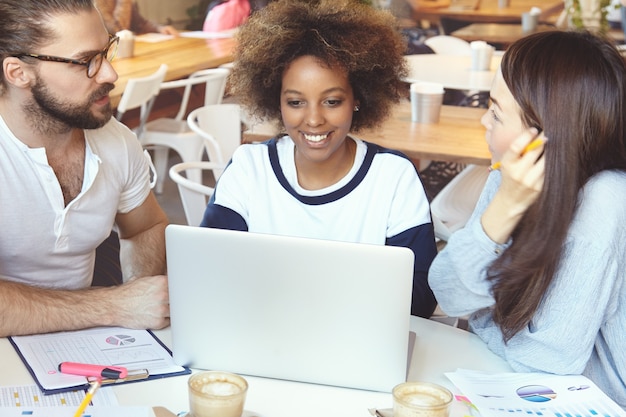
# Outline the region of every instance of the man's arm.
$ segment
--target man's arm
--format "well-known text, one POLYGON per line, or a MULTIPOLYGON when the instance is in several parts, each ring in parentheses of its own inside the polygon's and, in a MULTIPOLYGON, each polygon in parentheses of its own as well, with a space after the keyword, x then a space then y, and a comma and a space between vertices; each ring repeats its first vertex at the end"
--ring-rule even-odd
POLYGON ((140 329, 149 328, 154 329, 163 328, 169 324, 169 305, 167 277, 162 275, 132 280, 120 286, 113 287, 91 288, 80 290, 65 290, 45 289, 23 284, 0 280, 0 337, 80 329, 101 326, 117 326, 140 329))
POLYGON ((23 284, 0 280, 0 337, 15 335, 43 333, 66 330, 74 330, 99 326, 118 326, 132 328, 161 328, 169 325, 169 305, 167 277, 162 275, 165 271, 164 229, 167 224, 167 218, 151 192, 142 205, 128 213, 118 215, 117 219, 121 241, 121 250, 126 282, 121 286, 72 290, 45 289, 23 284))
POLYGON ((120 251, 123 275, 125 281, 133 277, 143 277, 164 274, 166 270, 165 243, 164 230, 168 223, 167 217, 159 205, 153 193, 150 193, 142 205, 125 214, 118 214, 116 218, 120 239, 120 251))

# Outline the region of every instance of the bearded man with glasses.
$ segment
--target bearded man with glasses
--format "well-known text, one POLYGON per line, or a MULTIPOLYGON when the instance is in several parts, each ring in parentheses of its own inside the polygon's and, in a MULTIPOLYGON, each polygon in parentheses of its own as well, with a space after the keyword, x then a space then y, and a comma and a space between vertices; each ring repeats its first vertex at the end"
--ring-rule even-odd
POLYGON ((165 273, 164 229, 168 221, 150 189, 149 163, 135 135, 114 118, 109 95, 118 77, 110 62, 115 56, 118 38, 109 36, 99 13, 90 0, 0 0, 0 220, 0 336, 39 333, 102 326, 121 326, 131 328, 161 328, 169 324, 168 288, 165 273), (109 236, 112 229, 116 229, 120 235, 124 284, 107 288, 91 288, 96 247, 109 236))

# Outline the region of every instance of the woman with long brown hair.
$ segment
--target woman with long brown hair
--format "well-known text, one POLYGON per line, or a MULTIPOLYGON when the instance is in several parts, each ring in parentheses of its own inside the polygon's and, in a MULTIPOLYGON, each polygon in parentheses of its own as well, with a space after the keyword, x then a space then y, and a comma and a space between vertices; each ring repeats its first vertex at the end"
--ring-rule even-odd
POLYGON ((501 167, 490 174, 474 213, 465 228, 455 233, 433 263, 429 272, 429 282, 442 309, 451 316, 470 315, 470 329, 482 338, 494 352, 506 359, 516 371, 536 371, 560 374, 585 374, 622 406, 626 408, 626 287, 626 124, 626 68, 623 58, 610 42, 586 32, 555 31, 527 36, 511 45, 505 54, 491 91, 492 105, 482 119, 493 161, 501 167), (525 148, 534 141, 537 146, 525 153, 525 148))

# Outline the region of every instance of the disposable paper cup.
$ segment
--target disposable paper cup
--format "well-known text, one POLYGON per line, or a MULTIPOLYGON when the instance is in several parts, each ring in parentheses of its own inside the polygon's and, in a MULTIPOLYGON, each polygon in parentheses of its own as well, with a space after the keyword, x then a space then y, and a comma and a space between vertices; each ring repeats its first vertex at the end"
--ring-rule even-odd
POLYGON ((216 371, 204 371, 192 375, 188 381, 189 399, 190 411, 186 417, 242 417, 244 406, 248 385, 246 380, 242 377, 238 375, 226 372, 216 371))
POLYGON ((133 32, 127 30, 123 30, 116 33, 119 38, 119 41, 117 49, 116 56, 119 59, 131 57, 134 55, 134 43, 135 41, 133 32))
POLYGON ((486 71, 490 70, 494 47, 490 45, 483 41, 474 41, 470 43, 471 55, 471 69, 475 71, 486 71))
POLYGON ((442 386, 433 383, 421 382, 406 382, 400 384, 393 388, 392 392, 393 400, 393 417, 448 417, 453 397, 451 392, 442 386))
POLYGON ((521 19, 522 25, 522 32, 532 32, 536 30, 538 26, 539 20, 539 15, 530 12, 522 13, 521 19))
POLYGON ((443 101, 444 89, 442 85, 437 83, 419 82, 411 84, 410 90, 411 110, 412 121, 418 123, 439 123, 441 107, 443 101))

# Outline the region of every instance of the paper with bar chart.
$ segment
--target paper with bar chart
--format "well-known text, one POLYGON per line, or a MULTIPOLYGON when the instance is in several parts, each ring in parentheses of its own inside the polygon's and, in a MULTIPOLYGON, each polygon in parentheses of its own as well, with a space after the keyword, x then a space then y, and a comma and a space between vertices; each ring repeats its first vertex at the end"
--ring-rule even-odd
POLYGON ((454 384, 478 409, 482 417, 622 417, 626 417, 626 412, 586 377, 579 375, 557 375, 538 373, 510 373, 490 374, 476 371, 459 370, 445 374, 454 384))

